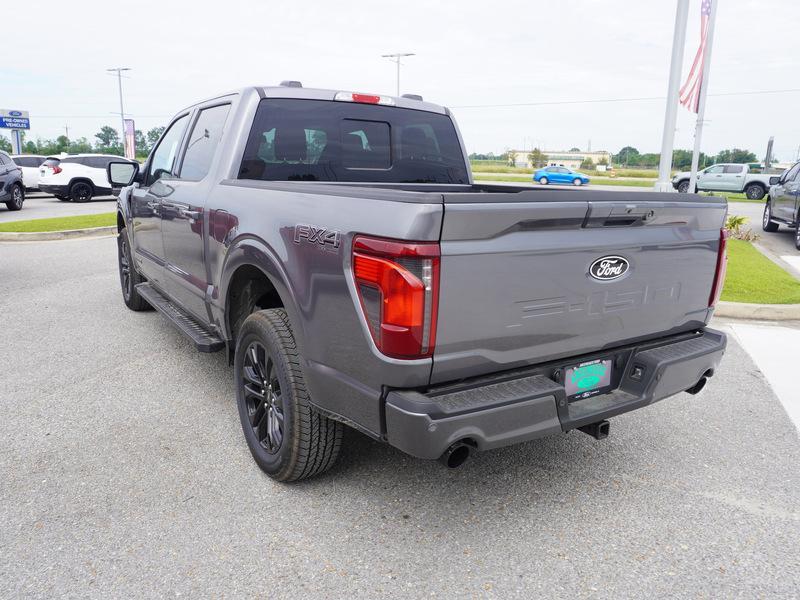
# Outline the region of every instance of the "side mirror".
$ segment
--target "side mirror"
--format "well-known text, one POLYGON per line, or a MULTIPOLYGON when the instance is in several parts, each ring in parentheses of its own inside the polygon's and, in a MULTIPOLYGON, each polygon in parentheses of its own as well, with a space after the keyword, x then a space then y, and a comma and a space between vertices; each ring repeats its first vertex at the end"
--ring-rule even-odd
POLYGON ((783 177, 779 176, 773 176, 769 178, 769 184, 771 185, 775 185, 779 183, 783 177))
POLYGON ((110 162, 107 166, 107 175, 112 187, 123 187, 131 185, 134 181, 139 171, 139 164, 132 162, 110 162))

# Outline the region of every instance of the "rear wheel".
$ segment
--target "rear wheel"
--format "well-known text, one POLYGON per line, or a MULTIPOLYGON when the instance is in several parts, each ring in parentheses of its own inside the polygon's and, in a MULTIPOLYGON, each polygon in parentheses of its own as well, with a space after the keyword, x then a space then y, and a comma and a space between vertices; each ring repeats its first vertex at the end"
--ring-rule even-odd
POLYGON ((795 229, 794 241, 796 249, 800 250, 800 224, 799 222, 795 229))
POLYGON ((11 196, 11 200, 7 201, 6 205, 9 211, 16 211, 21 210, 24 202, 24 191, 21 185, 15 184, 12 189, 11 196))
POLYGON ((281 481, 295 481, 322 473, 333 465, 340 450, 343 425, 320 414, 311 407, 300 364, 300 358, 287 314, 284 309, 271 309, 254 312, 243 323, 238 337, 235 356, 235 371, 238 409, 245 438, 252 455, 259 467, 272 478, 281 481))
POLYGON ((539 183, 543 185, 547 185, 549 182, 548 178, 543 176, 539 179, 539 183))
POLYGON ((687 193, 689 189, 689 180, 685 180, 680 182, 677 188, 678 192, 681 193, 687 193))
POLYGON ((762 219, 762 229, 767 232, 774 232, 778 230, 779 226, 778 224, 772 221, 771 208, 771 202, 766 201, 762 219))
POLYGON ((138 311, 148 310, 152 307, 141 297, 136 289, 136 285, 145 282, 144 278, 138 273, 133 262, 129 238, 125 227, 119 233, 117 238, 118 246, 118 261, 120 280, 124 302, 131 310, 138 311))
POLYGON ((583 183, 581 179, 579 178, 575 178, 572 183, 573 183, 574 186, 581 186, 583 183))
POLYGON ((745 194, 748 199, 757 200, 762 199, 765 195, 765 191, 764 187, 758 184, 751 184, 746 187, 744 191, 745 194))
POLYGON ((92 199, 94 191, 92 185, 84 181, 80 181, 73 184, 70 188, 70 198, 75 202, 87 202, 92 199))

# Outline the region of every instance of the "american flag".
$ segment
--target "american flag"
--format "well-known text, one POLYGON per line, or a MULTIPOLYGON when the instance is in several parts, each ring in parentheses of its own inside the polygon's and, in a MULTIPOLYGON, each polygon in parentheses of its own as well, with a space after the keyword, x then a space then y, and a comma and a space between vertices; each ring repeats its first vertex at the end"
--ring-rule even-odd
POLYGON ((701 30, 700 43, 697 51, 690 71, 686 81, 680 90, 680 103, 692 112, 698 113, 700 94, 703 83, 703 66, 705 62, 706 46, 709 23, 711 11, 711 4, 712 0, 702 0, 701 9, 701 30))

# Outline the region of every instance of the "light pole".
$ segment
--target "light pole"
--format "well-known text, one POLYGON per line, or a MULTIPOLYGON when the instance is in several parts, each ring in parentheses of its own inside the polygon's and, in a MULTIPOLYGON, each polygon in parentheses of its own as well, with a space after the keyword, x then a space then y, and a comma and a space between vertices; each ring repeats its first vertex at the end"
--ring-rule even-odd
POLYGON ((396 53, 390 54, 381 55, 382 57, 391 59, 392 61, 396 63, 396 79, 396 95, 400 97, 400 75, 401 57, 415 56, 415 53, 396 53))
POLYGON ((131 70, 131 68, 124 67, 108 68, 107 72, 115 72, 117 76, 118 80, 121 126, 120 135, 123 147, 123 154, 125 154, 125 120, 123 103, 122 82, 121 84, 122 72, 131 70))

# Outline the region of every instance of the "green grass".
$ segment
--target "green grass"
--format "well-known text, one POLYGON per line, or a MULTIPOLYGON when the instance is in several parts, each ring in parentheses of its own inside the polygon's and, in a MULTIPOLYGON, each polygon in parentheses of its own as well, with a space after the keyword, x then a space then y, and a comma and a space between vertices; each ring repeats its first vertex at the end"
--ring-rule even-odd
POLYGON ((791 304, 800 303, 800 282, 763 255, 748 242, 731 238, 728 247, 728 261, 726 278, 721 299, 726 301, 768 304, 791 304))
POLYGON ((116 225, 116 213, 111 212, 98 214, 73 216, 54 218, 28 220, 0 223, 0 232, 48 232, 109 226, 116 225))

